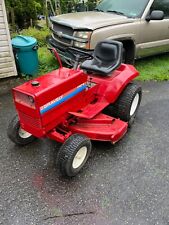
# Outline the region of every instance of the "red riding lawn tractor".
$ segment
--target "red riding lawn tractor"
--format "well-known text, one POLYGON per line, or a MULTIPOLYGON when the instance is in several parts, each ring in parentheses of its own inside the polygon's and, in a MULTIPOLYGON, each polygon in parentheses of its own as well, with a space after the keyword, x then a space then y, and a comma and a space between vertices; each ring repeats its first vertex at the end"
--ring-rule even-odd
POLYGON ((54 53, 60 64, 60 68, 47 74, 33 80, 25 83, 13 89, 13 96, 17 114, 11 121, 8 128, 8 136, 13 142, 19 145, 25 145, 31 142, 36 138, 40 138, 47 137, 63 144, 60 149, 56 160, 62 175, 70 177, 75 176, 82 168, 86 162, 91 152, 91 140, 104 141, 108 141, 114 144, 124 136, 128 128, 133 122, 141 100, 142 92, 141 87, 131 82, 139 74, 132 65, 126 65, 121 63, 122 59, 122 51, 123 47, 121 43, 116 41, 105 41, 98 43, 92 55, 79 50, 79 54, 75 56, 73 47, 66 49, 76 58, 74 68, 68 68, 62 67, 61 61, 55 49, 49 49, 54 53), (78 63, 83 60, 83 63, 78 63))

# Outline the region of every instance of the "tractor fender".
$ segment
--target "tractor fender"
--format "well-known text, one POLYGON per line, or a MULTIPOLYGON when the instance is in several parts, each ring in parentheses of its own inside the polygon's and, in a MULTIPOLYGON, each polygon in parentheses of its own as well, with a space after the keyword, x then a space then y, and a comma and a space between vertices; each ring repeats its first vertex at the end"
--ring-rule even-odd
POLYGON ((102 79, 97 78, 95 79, 96 83, 100 83, 100 84, 97 90, 97 93, 100 97, 99 101, 105 101, 108 103, 106 104, 114 103, 118 98, 128 84, 133 81, 133 79, 139 75, 139 73, 134 67, 134 66, 126 64, 121 64, 121 65, 118 69, 113 72, 112 76, 109 77, 104 79, 104 83, 102 79))

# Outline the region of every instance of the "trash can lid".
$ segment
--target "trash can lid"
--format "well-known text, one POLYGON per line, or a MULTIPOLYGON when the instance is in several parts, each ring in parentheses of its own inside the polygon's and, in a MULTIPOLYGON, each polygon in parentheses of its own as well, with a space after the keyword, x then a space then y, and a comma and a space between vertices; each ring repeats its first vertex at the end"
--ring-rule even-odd
POLYGON ((18 36, 12 39, 12 46, 18 48, 27 47, 35 45, 37 42, 37 40, 35 38, 27 36, 19 35, 18 36))

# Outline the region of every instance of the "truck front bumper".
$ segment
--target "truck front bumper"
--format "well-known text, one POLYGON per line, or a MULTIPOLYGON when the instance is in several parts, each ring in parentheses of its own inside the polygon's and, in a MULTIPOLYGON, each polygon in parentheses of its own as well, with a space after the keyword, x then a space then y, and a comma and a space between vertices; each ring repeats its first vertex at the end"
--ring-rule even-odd
MULTIPOLYGON (((73 66, 75 62, 75 56, 72 55, 80 54, 78 51, 74 51, 74 53, 72 54, 70 54, 67 50, 69 47, 57 42, 52 36, 48 36, 47 38, 47 42, 48 44, 56 49, 62 61, 62 62, 71 67, 73 67, 73 66)), ((92 51, 87 51, 84 49, 82 50, 87 53, 91 53, 94 51, 90 50, 92 51)))
POLYGON ((75 61, 75 57, 74 59, 73 55, 69 54, 66 50, 67 48, 68 47, 61 44, 56 42, 56 41, 52 36, 48 36, 47 38, 47 42, 48 44, 56 49, 63 63, 67 64, 69 66, 73 66, 75 61))

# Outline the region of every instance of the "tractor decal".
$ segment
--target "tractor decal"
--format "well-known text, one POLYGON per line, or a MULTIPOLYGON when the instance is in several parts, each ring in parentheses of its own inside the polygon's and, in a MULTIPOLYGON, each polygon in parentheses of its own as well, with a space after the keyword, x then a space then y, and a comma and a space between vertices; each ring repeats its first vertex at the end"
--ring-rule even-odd
POLYGON ((81 92, 85 90, 86 90, 87 86, 87 84, 85 83, 80 85, 76 88, 75 88, 72 90, 63 95, 62 95, 40 107, 40 113, 43 114, 54 108, 68 100, 72 98, 81 92))

